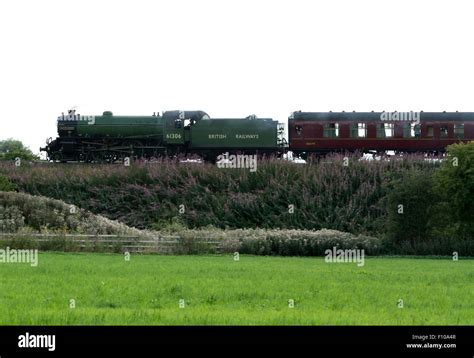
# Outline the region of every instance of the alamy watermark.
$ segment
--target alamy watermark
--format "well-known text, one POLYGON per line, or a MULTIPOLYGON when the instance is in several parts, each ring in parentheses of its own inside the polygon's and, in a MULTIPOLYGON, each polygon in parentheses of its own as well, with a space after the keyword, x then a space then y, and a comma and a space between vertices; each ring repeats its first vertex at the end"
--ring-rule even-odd
POLYGON ((58 117, 58 121, 82 121, 86 122, 90 125, 94 125, 95 123, 95 116, 91 115, 84 115, 76 114, 75 112, 71 112, 67 115, 63 114, 58 117))
POLYGON ((401 121, 414 122, 415 124, 419 124, 420 122, 420 112, 412 112, 414 111, 406 112, 400 112, 396 111, 392 112, 385 112, 385 111, 381 113, 380 118, 383 121, 401 121))
POLYGON ((18 337, 18 348, 46 348, 50 351, 55 351, 56 345, 55 335, 37 335, 26 332, 25 334, 18 337))
POLYGON ((334 248, 325 250, 325 263, 357 263, 358 267, 364 266, 365 262, 364 256, 364 249, 337 249, 337 247, 332 247, 334 248))
POLYGON ((32 267, 36 267, 38 264, 38 249, 11 249, 9 246, 4 249, 0 249, 0 263, 29 263, 32 267))
POLYGON ((248 169, 252 172, 256 172, 257 168, 257 155, 243 155, 239 154, 235 155, 233 154, 231 155, 227 152, 222 154, 217 157, 217 168, 241 168, 248 169))

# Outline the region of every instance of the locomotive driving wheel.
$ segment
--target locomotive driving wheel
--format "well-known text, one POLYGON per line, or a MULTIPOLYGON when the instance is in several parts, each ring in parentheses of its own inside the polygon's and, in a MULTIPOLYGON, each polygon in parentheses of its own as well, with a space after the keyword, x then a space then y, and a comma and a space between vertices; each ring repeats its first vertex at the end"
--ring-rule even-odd
POLYGON ((89 155, 89 159, 91 163, 100 163, 104 162, 104 153, 101 151, 91 151, 89 155))
POLYGON ((56 152, 51 155, 51 160, 54 162, 61 162, 63 160, 63 156, 62 153, 58 152, 56 152))
POLYGON ((88 154, 83 152, 79 152, 81 153, 77 153, 75 157, 76 157, 76 161, 81 162, 87 162, 88 160, 88 154))
POLYGON ((123 143, 124 147, 131 148, 126 151, 130 153, 130 157, 134 157, 139 158, 143 157, 145 153, 143 146, 143 145, 140 141, 136 140, 128 140, 123 143))

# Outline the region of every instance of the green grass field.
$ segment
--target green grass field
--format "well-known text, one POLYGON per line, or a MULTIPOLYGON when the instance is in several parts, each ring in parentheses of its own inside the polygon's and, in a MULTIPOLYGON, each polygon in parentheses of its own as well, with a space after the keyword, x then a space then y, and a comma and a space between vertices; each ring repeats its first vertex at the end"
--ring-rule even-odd
POLYGON ((234 261, 232 256, 180 256, 132 255, 130 261, 125 261, 123 255, 100 254, 40 253, 38 267, 32 267, 27 264, 0 264, 0 325, 79 325, 145 325, 204 325, 208 324, 265 325, 440 325, 474 324, 474 261, 468 260, 393 258, 366 258, 363 268, 351 263, 328 264, 321 258, 296 258, 241 256, 239 261, 234 261), (289 308, 288 299, 295 300, 295 308, 289 308), (70 308, 70 299, 75 299, 75 308, 70 308), (179 299, 184 299, 184 308, 179 307, 179 299), (403 308, 398 308, 399 299, 403 299, 403 308))

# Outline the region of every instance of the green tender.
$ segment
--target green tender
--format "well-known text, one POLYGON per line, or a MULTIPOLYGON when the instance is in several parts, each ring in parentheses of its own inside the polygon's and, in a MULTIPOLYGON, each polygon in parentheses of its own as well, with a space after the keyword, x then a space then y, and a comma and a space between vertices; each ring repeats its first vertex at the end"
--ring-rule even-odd
POLYGON ((259 148, 277 148, 277 122, 270 119, 260 119, 250 118, 239 119, 235 118, 233 119, 213 119, 197 121, 191 128, 191 139, 190 148, 240 148, 244 149, 259 148))

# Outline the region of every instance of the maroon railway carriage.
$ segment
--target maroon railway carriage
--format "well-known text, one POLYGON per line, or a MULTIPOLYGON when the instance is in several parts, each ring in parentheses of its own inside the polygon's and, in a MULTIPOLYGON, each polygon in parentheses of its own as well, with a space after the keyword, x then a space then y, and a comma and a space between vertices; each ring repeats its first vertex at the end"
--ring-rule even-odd
POLYGON ((313 152, 318 153, 324 153, 336 151, 346 151, 381 152, 391 150, 398 152, 441 152, 445 151, 446 146, 457 142, 474 140, 474 112, 303 112, 299 111, 292 114, 288 119, 289 145, 290 149, 297 155, 302 155, 313 152))

